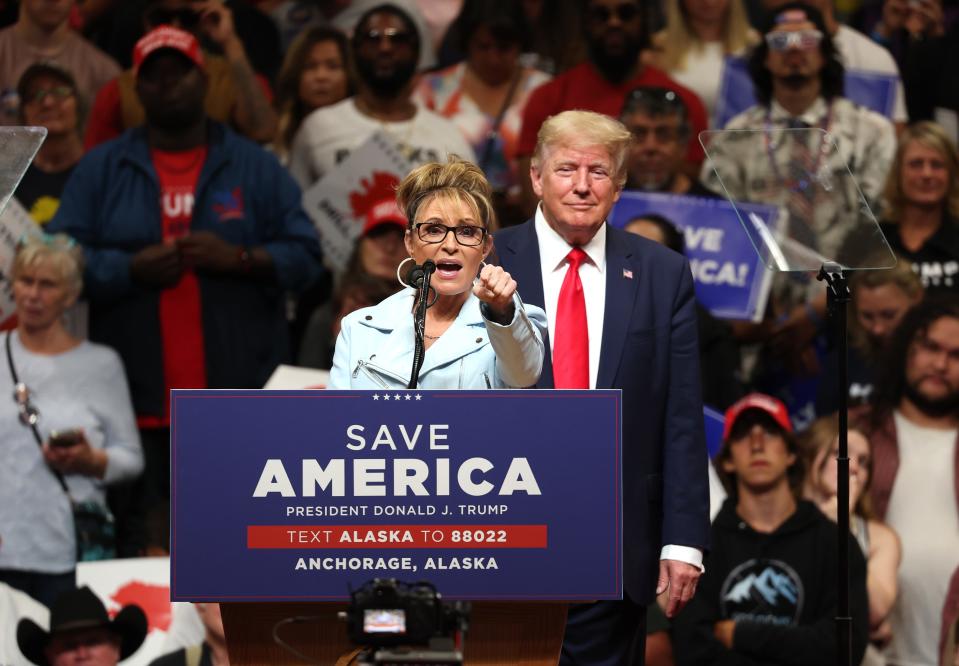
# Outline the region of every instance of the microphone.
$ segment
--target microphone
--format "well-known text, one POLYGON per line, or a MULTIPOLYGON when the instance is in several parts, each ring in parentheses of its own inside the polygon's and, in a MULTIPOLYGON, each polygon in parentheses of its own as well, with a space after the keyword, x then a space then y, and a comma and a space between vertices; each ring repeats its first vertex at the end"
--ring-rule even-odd
POLYGON ((414 264, 407 273, 407 284, 415 288, 421 288, 424 281, 436 270, 436 266, 434 262, 428 259, 422 265, 414 264))

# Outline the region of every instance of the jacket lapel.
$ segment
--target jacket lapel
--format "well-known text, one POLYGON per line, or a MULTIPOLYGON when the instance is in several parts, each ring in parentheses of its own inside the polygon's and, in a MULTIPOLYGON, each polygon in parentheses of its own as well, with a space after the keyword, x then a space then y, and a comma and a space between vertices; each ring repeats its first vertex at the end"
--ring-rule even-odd
POLYGON ((635 262, 631 248, 621 234, 625 233, 611 226, 607 227, 606 259, 607 265, 605 310, 602 339, 602 345, 596 384, 596 388, 608 388, 613 386, 632 314, 641 273, 635 262))
MULTIPOLYGON (((533 220, 529 220, 515 231, 497 252, 498 260, 517 282, 518 290, 523 302, 540 307, 545 309, 545 301, 538 241, 533 220)), ((551 344, 547 331, 543 333, 546 352, 543 367, 537 388, 553 388, 551 344)))

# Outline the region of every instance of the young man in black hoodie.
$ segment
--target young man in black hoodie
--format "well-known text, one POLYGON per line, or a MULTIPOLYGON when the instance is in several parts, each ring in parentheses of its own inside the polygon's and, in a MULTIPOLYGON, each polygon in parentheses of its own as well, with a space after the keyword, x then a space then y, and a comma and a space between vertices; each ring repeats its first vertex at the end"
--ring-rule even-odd
MULTIPOLYGON (((836 526, 809 502, 797 499, 802 479, 802 469, 787 411, 782 402, 763 394, 749 394, 727 410, 723 445, 715 463, 729 495, 711 528, 711 549, 695 597, 673 623, 673 645, 678 666, 763 666, 784 665, 807 666, 836 663, 837 544, 836 526)), ((853 621, 853 664, 860 663, 866 646, 868 627, 865 561, 850 535, 850 604, 853 621)))

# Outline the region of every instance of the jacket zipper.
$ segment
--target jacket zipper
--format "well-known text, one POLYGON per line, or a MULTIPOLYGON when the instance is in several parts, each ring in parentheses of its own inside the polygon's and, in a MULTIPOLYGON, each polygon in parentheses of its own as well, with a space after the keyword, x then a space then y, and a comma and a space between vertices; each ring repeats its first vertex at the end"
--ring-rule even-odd
POLYGON ((392 388, 383 381, 380 375, 388 377, 398 382, 404 387, 406 386, 406 380, 375 365, 359 359, 356 367, 351 375, 355 379, 361 369, 367 377, 378 384, 381 388, 386 389, 392 388))

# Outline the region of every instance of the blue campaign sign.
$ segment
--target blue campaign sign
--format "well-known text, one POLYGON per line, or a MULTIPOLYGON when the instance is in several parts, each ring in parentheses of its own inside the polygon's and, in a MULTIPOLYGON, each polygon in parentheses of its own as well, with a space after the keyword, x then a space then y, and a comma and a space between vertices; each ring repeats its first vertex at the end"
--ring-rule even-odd
MULTIPOLYGON (((637 217, 653 213, 666 217, 684 232, 686 252, 692 270, 697 298, 715 317, 730 319, 760 321, 763 315, 770 285, 771 276, 742 226, 735 208, 727 200, 624 190, 610 217, 610 223, 621 228, 637 217)), ((755 213, 773 230, 776 226, 779 210, 773 206, 739 203, 738 207, 743 214, 755 213)))
POLYGON ((175 601, 347 600, 352 589, 374 578, 432 582, 447 599, 589 600, 622 598, 621 391, 587 391, 220 391, 174 390, 171 403, 171 598, 175 601))
MULTIPOLYGON (((746 59, 729 55, 725 61, 714 116, 714 128, 723 128, 731 118, 757 103, 751 78, 749 74, 746 59)), ((893 115, 897 91, 897 79, 894 75, 858 70, 846 70, 844 77, 844 96, 854 102, 879 113, 891 119, 893 115)))
POLYGON ((704 429, 707 448, 710 459, 715 458, 721 447, 722 443, 722 438, 725 422, 725 418, 724 414, 705 405, 703 409, 704 417, 704 429))

